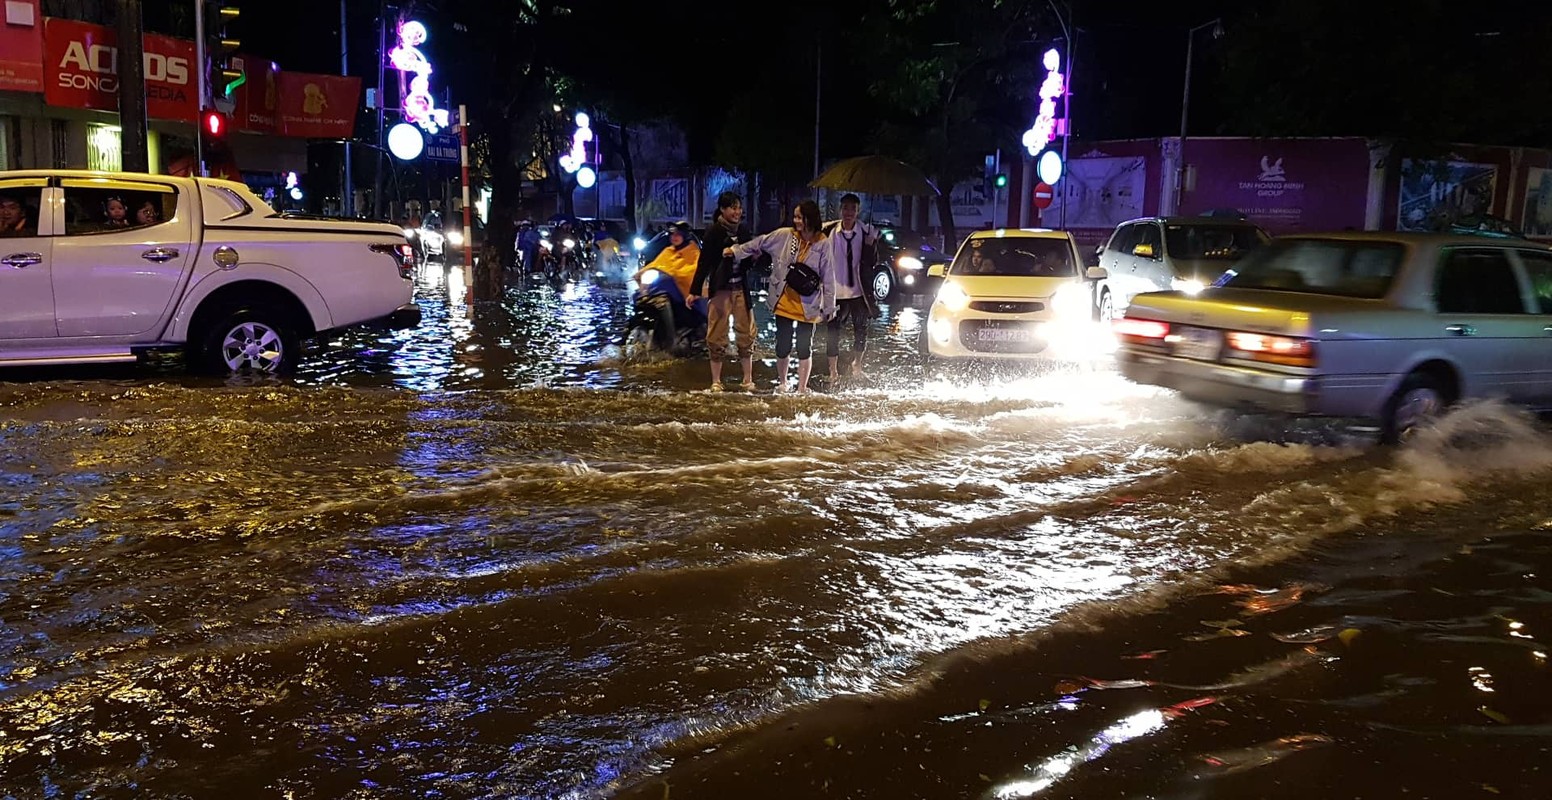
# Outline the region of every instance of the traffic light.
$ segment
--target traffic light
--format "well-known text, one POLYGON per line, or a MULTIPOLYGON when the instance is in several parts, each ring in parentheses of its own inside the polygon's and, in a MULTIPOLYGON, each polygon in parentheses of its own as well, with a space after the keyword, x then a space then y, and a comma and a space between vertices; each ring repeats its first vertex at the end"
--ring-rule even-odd
POLYGON ((233 56, 242 43, 231 35, 231 27, 240 16, 240 9, 224 0, 207 1, 205 22, 206 26, 207 55, 211 65, 211 90, 214 97, 231 98, 234 91, 247 80, 241 62, 233 56))
POLYGON ((999 189, 1007 187, 1009 180, 1008 174, 1000 173, 994 177, 994 186, 999 189))
POLYGON ((226 115, 215 109, 208 108, 201 110, 200 121, 200 135, 205 142, 215 142, 224 141, 229 130, 230 120, 226 115))

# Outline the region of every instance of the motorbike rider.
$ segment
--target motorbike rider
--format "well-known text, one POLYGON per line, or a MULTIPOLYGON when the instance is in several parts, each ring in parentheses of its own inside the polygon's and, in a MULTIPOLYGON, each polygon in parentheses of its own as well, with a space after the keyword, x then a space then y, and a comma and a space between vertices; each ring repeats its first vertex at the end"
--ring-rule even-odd
MULTIPOLYGON (((648 264, 636 272, 632 279, 639 283, 643 274, 648 270, 655 269, 667 275, 675 281, 684 297, 689 297, 702 250, 695 240, 689 222, 680 220, 670 227, 669 246, 665 248, 648 264)), ((704 311, 705 300, 701 300, 697 309, 704 311)))

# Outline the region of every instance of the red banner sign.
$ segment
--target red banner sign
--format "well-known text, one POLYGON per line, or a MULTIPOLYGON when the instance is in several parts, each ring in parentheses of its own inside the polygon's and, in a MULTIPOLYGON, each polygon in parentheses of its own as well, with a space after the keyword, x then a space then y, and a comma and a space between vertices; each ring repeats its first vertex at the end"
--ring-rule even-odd
POLYGON ((253 56, 243 55, 233 59, 233 65, 242 70, 246 81, 234 91, 235 108, 232 116, 237 128, 244 131, 275 134, 280 132, 280 98, 279 94, 280 70, 275 62, 253 56))
POLYGON ((31 92, 42 92, 44 85, 43 53, 43 38, 44 21, 39 6, 39 0, 6 0, 0 7, 4 9, 0 21, 0 90, 31 92))
POLYGON ((280 72, 278 78, 281 131, 283 135, 310 138, 344 138, 353 136, 357 111, 360 104, 361 78, 302 73, 280 72))
MULTIPOLYGON (((45 99, 49 105, 115 111, 118 107, 117 46, 116 33, 110 28, 65 19, 47 18, 44 32, 46 67, 45 99)), ((194 121, 198 114, 194 42, 149 33, 143 39, 148 117, 159 119, 194 121)))

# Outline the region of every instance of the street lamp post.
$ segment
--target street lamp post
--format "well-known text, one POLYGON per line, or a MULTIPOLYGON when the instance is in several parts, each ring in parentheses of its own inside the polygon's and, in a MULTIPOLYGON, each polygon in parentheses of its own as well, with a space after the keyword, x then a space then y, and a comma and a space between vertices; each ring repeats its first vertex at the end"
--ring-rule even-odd
POLYGON ((1190 29, 1187 36, 1188 41, 1184 79, 1180 133, 1177 154, 1177 163, 1174 211, 1179 214, 1182 201, 1186 172, 1184 148, 1187 135, 1187 128, 1191 83, 1191 77, 1195 34, 1200 31, 1212 27, 1214 39, 1223 37, 1222 18, 1216 18, 1190 29))
MULTIPOLYGON (((1063 79, 1063 95, 1062 162, 1065 168, 1068 159, 1070 137, 1073 120, 1070 100, 1075 43, 1070 22, 1072 11, 1071 4, 1067 3, 1067 12, 1065 17, 1055 0, 1047 1, 1062 28, 1066 46, 1066 61, 1063 79)), ((1060 206, 1059 217, 1059 228, 1066 231, 1066 220, 1067 206, 1065 190, 1063 185, 1063 201, 1060 206)))

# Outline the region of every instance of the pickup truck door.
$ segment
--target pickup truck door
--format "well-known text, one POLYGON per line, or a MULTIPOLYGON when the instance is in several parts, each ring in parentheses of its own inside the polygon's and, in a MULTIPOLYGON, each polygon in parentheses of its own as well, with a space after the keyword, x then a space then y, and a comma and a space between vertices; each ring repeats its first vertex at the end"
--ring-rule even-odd
POLYGON ((47 201, 54 196, 46 178, 15 178, 0 180, 0 253, 0 341, 51 338, 57 335, 52 281, 53 209, 47 201))
MULTIPOLYGON (((1547 406, 1552 405, 1552 253, 1538 250, 1517 250, 1516 252, 1526 277, 1535 321, 1531 327, 1539 329, 1539 338, 1530 349, 1531 358, 1524 370, 1532 375, 1535 383, 1534 400, 1538 405, 1547 406)), ((1534 336, 1536 331, 1529 332, 1534 336)))
POLYGON ((53 258, 53 282, 58 335, 65 338, 102 337, 129 342, 151 339, 170 314, 183 274, 192 261, 197 221, 196 198, 181 196, 175 186, 151 180, 79 178, 61 179, 64 235, 56 237, 53 258))

